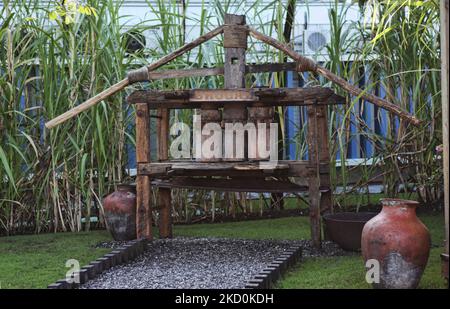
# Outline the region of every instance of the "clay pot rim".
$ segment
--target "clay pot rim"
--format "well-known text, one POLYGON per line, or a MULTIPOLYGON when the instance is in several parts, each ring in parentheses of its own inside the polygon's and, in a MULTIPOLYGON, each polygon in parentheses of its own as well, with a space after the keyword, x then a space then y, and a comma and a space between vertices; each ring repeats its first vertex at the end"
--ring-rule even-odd
POLYGON ((330 213, 323 215, 324 220, 327 221, 341 222, 350 223, 360 223, 367 222, 371 219, 365 219, 364 215, 367 216, 373 216, 374 217, 380 213, 376 212, 366 211, 368 212, 346 212, 330 213), (357 214, 361 215, 361 219, 351 218, 353 219, 345 218, 340 218, 335 216, 338 215, 344 216, 346 214, 357 214))
POLYGON ((408 200, 396 198, 381 198, 380 201, 382 205, 383 206, 394 207, 398 206, 417 207, 420 203, 416 201, 412 200, 408 200))

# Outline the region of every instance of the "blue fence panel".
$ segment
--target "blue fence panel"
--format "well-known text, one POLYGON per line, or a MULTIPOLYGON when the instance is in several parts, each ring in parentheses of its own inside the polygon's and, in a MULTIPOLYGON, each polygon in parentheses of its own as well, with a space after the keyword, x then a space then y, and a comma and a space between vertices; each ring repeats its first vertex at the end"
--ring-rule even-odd
MULTIPOLYGON (((297 150, 296 139, 299 129, 299 124, 300 116, 299 118, 298 108, 293 106, 288 106, 286 109, 285 118, 285 122, 286 126, 285 130, 286 150, 286 155, 287 159, 291 159, 292 160, 296 159, 297 150)), ((295 82, 293 72, 289 71, 287 74, 287 88, 293 88, 298 87, 295 82)))

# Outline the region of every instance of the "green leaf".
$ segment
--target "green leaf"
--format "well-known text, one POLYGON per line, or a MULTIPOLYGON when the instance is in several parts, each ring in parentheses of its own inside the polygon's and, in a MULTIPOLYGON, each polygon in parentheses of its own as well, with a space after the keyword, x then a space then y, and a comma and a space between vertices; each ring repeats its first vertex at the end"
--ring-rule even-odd
POLYGON ((86 161, 88 157, 88 155, 86 152, 82 157, 80 169, 80 178, 81 184, 82 184, 85 177, 86 167, 86 161))
POLYGON ((72 23, 73 22, 73 18, 69 15, 66 15, 65 18, 64 22, 66 23, 64 24, 68 24, 67 25, 72 23))
POLYGON ((86 14, 86 8, 84 6, 80 5, 78 8, 78 12, 81 14, 86 14))
POLYGON ((3 165, 3 167, 8 177, 10 183, 13 187, 16 192, 17 192, 17 188, 15 182, 8 160, 4 151, 2 147, 0 145, 0 159, 3 165))
POLYGON ((90 7, 90 9, 95 17, 98 17, 98 15, 97 11, 94 7, 90 7))
POLYGON ((56 19, 58 16, 57 12, 55 11, 51 11, 49 14, 49 19, 52 20, 56 20, 56 19))

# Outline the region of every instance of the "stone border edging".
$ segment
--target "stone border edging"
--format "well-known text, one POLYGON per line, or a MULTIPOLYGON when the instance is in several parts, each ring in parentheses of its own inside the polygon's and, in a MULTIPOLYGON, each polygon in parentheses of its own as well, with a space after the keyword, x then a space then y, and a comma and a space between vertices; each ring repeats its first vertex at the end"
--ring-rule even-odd
POLYGON ((73 289, 77 288, 82 284, 97 277, 102 273, 117 265, 125 264, 133 260, 142 254, 145 249, 147 240, 142 239, 140 240, 133 240, 122 246, 113 250, 109 253, 104 254, 103 256, 91 262, 87 265, 81 268, 78 273, 80 279, 80 283, 72 283, 67 281, 67 279, 61 279, 47 286, 47 289, 73 289))
POLYGON ((288 269, 295 265, 301 258, 302 254, 302 248, 298 245, 294 245, 284 252, 259 273, 252 278, 253 279, 248 280, 245 286, 245 289, 268 289, 272 288, 275 283, 286 273, 288 269))

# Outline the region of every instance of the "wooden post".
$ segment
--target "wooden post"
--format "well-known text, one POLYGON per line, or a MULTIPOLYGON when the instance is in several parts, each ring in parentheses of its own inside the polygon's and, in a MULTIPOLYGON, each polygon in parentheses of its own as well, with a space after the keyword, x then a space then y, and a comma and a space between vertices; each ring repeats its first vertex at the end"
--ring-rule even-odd
MULTIPOLYGON (((245 16, 239 15, 226 14, 224 19, 227 26, 224 30, 224 46, 225 52, 224 75, 224 86, 226 89, 241 88, 245 88, 245 59, 247 44, 247 29, 242 27, 246 24, 245 16)), ((247 112, 245 106, 238 102, 236 103, 229 103, 224 106, 222 117, 224 123, 232 123, 243 122, 247 120, 247 112)), ((235 157, 236 155, 235 142, 233 145, 233 151, 235 157)), ((231 158, 227 158, 227 160, 234 160, 231 158)), ((234 159, 238 161, 243 159, 234 159)), ((233 138, 235 141, 235 136, 233 138)))
POLYGON ((441 57, 442 61, 441 72, 441 82, 442 112, 443 134, 443 144, 444 151, 443 155, 444 169, 444 197, 445 219, 445 233, 446 237, 445 244, 445 253, 442 254, 443 270, 443 276, 448 280, 449 239, 449 202, 450 204, 449 193, 450 188, 449 185, 449 158, 450 160, 449 151, 449 96, 449 89, 448 85, 449 81, 449 64, 448 60, 449 56, 449 0, 441 0, 440 10, 441 26, 441 57))
POLYGON ((319 147, 317 115, 318 114, 317 107, 313 105, 309 105, 307 109, 308 115, 308 129, 307 133, 308 153, 308 158, 310 165, 310 172, 308 175, 309 191, 310 211, 311 239, 314 247, 319 248, 321 247, 321 234, 320 199, 320 186, 319 163, 319 147))
MULTIPOLYGON (((159 234, 160 238, 172 238, 172 216, 171 209, 172 211, 171 188, 159 188, 158 193, 159 219, 159 234)), ((166 161, 168 158, 168 149, 169 127, 169 110, 166 108, 159 108, 158 111, 157 132, 158 138, 158 157, 159 161, 166 161)))
POLYGON ((169 109, 165 108, 159 108, 157 111, 157 125, 158 147, 158 161, 164 161, 168 159, 168 155, 169 127, 169 109))
POLYGON ((331 187, 331 182, 329 169, 322 171, 319 166, 322 164, 328 165, 330 161, 329 149, 328 132, 328 128, 327 105, 321 105, 316 108, 317 124, 317 135, 316 137, 318 142, 317 142, 319 149, 318 160, 318 164, 319 184, 320 187, 327 187, 331 189, 326 192, 321 193, 320 204, 320 209, 321 213, 328 212, 333 212, 332 195, 331 187))
MULTIPOLYGON (((137 199, 136 226, 137 239, 145 238, 151 240, 152 238, 152 211, 151 200, 152 196, 151 189, 151 178, 147 175, 137 175, 136 183, 137 199)), ((137 163, 150 163, 151 159, 150 154, 150 123, 149 110, 147 104, 141 103, 136 104, 136 159, 137 163)))

